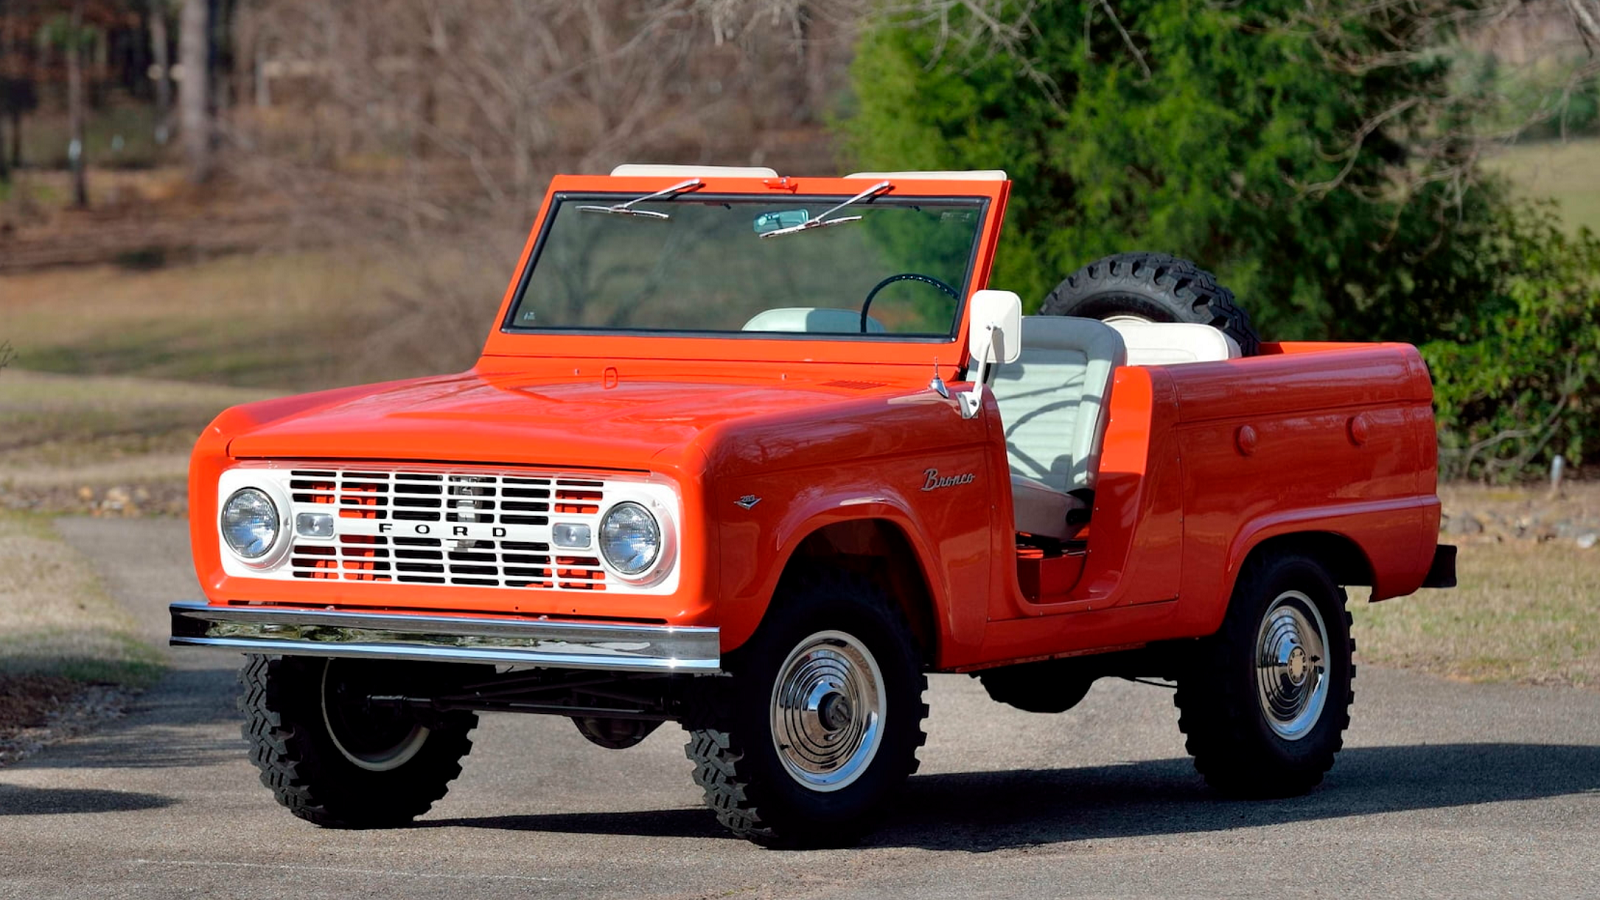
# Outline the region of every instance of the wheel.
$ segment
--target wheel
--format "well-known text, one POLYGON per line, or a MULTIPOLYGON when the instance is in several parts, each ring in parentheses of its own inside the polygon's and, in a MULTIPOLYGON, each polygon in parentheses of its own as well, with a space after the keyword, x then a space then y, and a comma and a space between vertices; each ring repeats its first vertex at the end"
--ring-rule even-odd
POLYGON ((371 693, 399 693, 416 684, 437 687, 442 679, 427 677, 439 667, 382 661, 287 657, 280 659, 251 655, 239 676, 245 690, 238 704, 247 716, 242 730, 263 782, 295 816, 325 827, 374 828, 402 826, 428 810, 461 772, 459 763, 472 746, 467 734, 478 722, 473 712, 451 712, 422 718, 398 706, 376 707, 366 701, 371 693))
POLYGON ((1345 593, 1316 560, 1296 554, 1253 558, 1241 573, 1220 632, 1201 642, 1195 657, 1180 675, 1175 701, 1180 711, 1179 727, 1187 736, 1186 746, 1209 785, 1232 796, 1281 797, 1303 793, 1318 784, 1331 767, 1350 722, 1351 684, 1355 673, 1345 593))
POLYGON ((901 782, 917 768, 916 750, 926 740, 920 725, 928 710, 921 700, 926 684, 907 626, 882 590, 864 578, 832 572, 783 588, 755 637, 723 661, 727 676, 701 679, 691 697, 686 754, 695 764, 694 778, 722 824, 736 834, 763 845, 790 847, 840 846, 858 837, 901 782))
POLYGON ((880 281, 867 293, 860 312, 860 333, 867 334, 869 319, 868 312, 875 297, 883 288, 900 281, 914 281, 931 285, 959 301, 959 292, 953 287, 940 279, 914 272, 907 272, 888 276, 880 281))
POLYGON ((977 675, 991 699, 1027 712, 1044 713, 1061 713, 1071 709, 1084 699, 1093 684, 1093 679, 1085 677, 1058 660, 1002 667, 981 671, 977 675))
POLYGON ((1110 255, 1087 265, 1060 283, 1044 300, 1040 312, 1045 315, 1075 316, 1113 321, 1119 318, 1155 322, 1180 322, 1212 325, 1234 339, 1244 356, 1256 355, 1260 340, 1245 311, 1236 304, 1232 292, 1218 284, 1214 276, 1189 261, 1165 254, 1141 252, 1110 255))

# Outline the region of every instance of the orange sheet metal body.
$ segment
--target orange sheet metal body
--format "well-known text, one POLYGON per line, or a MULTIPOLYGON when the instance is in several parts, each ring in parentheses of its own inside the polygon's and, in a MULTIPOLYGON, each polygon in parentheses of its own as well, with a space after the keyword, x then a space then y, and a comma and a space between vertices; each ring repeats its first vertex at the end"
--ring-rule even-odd
MULTIPOLYGON (((1003 427, 992 396, 973 420, 927 386, 934 370, 961 393, 967 323, 949 344, 541 334, 503 330, 518 281, 514 277, 477 366, 465 373, 266 401, 228 410, 209 427, 195 448, 190 479, 193 548, 200 580, 210 602, 718 625, 725 653, 752 635, 791 556, 817 530, 863 520, 885 535, 922 581, 914 614, 934 646, 934 668, 956 670, 1210 634, 1218 626, 1240 564, 1260 542, 1295 533, 1334 534, 1359 548, 1372 572, 1377 600, 1417 590, 1431 562, 1439 518, 1430 383, 1418 353, 1408 345, 1267 344, 1259 357, 1223 362, 1120 368, 1115 373, 1091 530, 1081 557, 1020 578, 1016 549, 1003 427), (240 462, 287 466, 321 460, 436 466, 630 473, 672 486, 682 502, 676 588, 667 593, 575 592, 308 579, 291 583, 226 574, 217 539, 218 477, 240 462)), ((982 197, 989 201, 969 290, 985 288, 1006 200, 1007 181, 895 181, 896 193, 982 197)), ((860 180, 710 178, 707 192, 849 196, 862 188, 860 180)), ((539 220, 559 193, 660 191, 672 178, 562 177, 554 181, 539 220)), ((536 223, 517 270, 525 268, 541 233, 536 223)))

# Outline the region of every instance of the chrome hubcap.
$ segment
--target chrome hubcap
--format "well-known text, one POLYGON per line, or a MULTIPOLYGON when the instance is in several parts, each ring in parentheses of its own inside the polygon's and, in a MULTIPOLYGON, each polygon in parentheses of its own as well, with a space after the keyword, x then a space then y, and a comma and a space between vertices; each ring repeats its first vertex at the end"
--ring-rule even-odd
POLYGON ((882 673, 871 653, 858 639, 842 632, 824 630, 801 641, 779 669, 771 701, 771 729, 778 756, 791 776, 810 789, 826 792, 840 789, 855 781, 870 764, 881 744, 886 696, 882 673))
POLYGON ((1318 722, 1328 694, 1327 654, 1328 634, 1321 614, 1308 596, 1298 591, 1288 591, 1278 596, 1262 618, 1255 649, 1255 663, 1259 702, 1267 723, 1278 736, 1291 741, 1304 737, 1318 722))

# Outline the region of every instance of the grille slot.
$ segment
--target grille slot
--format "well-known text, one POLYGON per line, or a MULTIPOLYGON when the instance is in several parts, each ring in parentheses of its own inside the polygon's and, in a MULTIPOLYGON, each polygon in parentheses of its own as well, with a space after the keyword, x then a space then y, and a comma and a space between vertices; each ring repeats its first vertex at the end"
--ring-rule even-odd
POLYGON ((596 534, 607 491, 604 481, 477 472, 383 471, 330 469, 292 469, 286 478, 294 512, 317 511, 336 513, 336 538, 326 542, 295 538, 286 569, 289 577, 300 579, 588 591, 606 591, 609 579, 597 556, 555 550, 545 541, 527 540, 526 526, 547 526, 553 513, 568 521, 588 522, 596 534), (482 537, 483 526, 524 527, 522 535, 482 537), (475 525, 470 537, 451 536, 451 526, 475 525), (401 533, 420 526, 429 527, 429 535, 401 533), (371 534, 367 531, 392 528, 392 533, 371 534))

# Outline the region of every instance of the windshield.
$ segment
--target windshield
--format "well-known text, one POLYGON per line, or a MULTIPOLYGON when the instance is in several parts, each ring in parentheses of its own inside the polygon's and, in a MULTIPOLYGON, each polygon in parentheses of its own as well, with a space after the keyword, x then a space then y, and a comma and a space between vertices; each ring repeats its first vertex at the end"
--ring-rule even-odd
POLYGON ((879 194, 837 209, 848 198, 685 194, 633 203, 624 214, 611 214, 633 197, 615 195, 559 195, 553 200, 544 232, 521 282, 506 327, 511 330, 721 332, 772 335, 802 333, 840 339, 951 339, 965 295, 987 200, 983 198, 898 198, 879 194))

